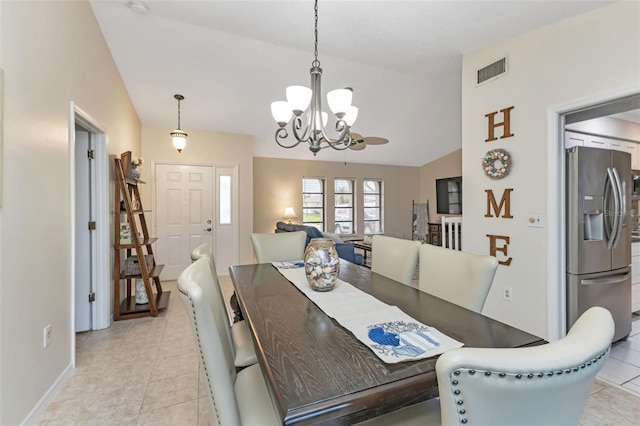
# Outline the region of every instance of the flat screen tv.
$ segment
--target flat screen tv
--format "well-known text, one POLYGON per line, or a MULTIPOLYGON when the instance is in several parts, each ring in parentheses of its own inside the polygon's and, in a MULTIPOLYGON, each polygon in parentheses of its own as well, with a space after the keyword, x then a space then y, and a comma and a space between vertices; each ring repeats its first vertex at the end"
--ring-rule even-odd
POLYGON ((456 177, 436 179, 436 181, 437 214, 455 214, 457 215, 462 214, 462 178, 461 177, 456 177))

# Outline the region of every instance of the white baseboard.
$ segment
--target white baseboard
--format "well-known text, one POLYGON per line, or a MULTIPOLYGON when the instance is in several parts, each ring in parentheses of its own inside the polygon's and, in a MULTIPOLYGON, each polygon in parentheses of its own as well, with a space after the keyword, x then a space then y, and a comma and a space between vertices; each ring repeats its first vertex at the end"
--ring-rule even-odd
POLYGON ((20 424, 21 426, 36 425, 48 406, 57 395, 62 387, 72 375, 74 368, 73 364, 69 364, 29 413, 25 419, 20 424))

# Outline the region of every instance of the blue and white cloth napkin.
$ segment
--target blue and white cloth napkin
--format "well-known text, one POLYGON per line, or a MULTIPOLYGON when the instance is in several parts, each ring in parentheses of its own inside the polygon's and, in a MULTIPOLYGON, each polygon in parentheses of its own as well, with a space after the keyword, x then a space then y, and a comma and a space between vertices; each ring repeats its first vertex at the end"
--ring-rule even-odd
POLYGON ((336 286, 332 291, 320 292, 312 290, 307 281, 303 265, 296 267, 291 265, 302 263, 294 260, 294 262, 274 262, 273 264, 285 278, 291 282, 324 312, 354 334, 358 339, 372 350, 379 358, 388 363, 395 363, 432 357, 451 349, 462 347, 463 343, 457 341, 440 332, 436 329, 420 323, 395 306, 388 305, 344 281, 338 279, 336 286))

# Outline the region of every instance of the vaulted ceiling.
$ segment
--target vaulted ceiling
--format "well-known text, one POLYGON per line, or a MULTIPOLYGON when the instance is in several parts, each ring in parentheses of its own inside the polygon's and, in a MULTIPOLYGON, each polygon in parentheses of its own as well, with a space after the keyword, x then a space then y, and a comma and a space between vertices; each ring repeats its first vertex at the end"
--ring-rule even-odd
MULTIPOLYGON (((315 159, 305 144, 289 150, 279 147, 274 140, 276 125, 271 116, 270 102, 285 99, 285 87, 296 84, 308 86, 314 43, 314 5, 312 0, 266 1, 195 1, 145 0, 146 13, 138 13, 130 5, 140 5, 140 0, 89 1, 143 125, 175 128, 177 124, 177 102, 172 96, 178 92, 186 97, 181 106, 181 127, 188 133, 189 129, 212 130, 253 135, 255 156, 305 159, 315 159)), ((353 87, 353 104, 359 107, 359 116, 352 130, 366 136, 379 136, 391 140, 387 145, 369 146, 364 150, 339 152, 324 148, 315 158, 319 160, 421 166, 461 147, 461 70, 462 54, 605 5, 613 1, 457 1, 343 1, 320 0, 319 5, 319 59, 324 72, 322 84, 324 94, 333 88, 353 87)))

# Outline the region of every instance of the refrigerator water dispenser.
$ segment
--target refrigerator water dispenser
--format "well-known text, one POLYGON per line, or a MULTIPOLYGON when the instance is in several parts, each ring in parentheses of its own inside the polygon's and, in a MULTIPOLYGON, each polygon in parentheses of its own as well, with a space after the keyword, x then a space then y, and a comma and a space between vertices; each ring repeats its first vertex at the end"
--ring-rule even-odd
POLYGON ((604 234, 604 226, 603 207, 604 201, 602 196, 584 196, 583 203, 584 227, 584 241, 599 241, 603 240, 604 234))

